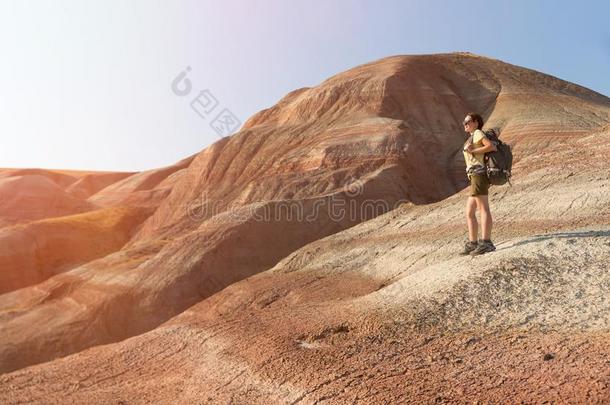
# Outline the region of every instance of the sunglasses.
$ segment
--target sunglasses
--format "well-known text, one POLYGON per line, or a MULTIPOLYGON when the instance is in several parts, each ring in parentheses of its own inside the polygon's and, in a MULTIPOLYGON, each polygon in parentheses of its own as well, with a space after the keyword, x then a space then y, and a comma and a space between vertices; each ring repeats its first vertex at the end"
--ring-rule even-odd
POLYGON ((468 125, 470 123, 474 121, 471 119, 468 120, 465 120, 463 123, 464 126, 468 125))

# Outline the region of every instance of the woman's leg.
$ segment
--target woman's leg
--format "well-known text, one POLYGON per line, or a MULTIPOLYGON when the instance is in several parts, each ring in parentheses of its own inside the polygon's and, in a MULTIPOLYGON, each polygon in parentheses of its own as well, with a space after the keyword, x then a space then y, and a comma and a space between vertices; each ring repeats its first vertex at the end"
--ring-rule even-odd
POLYGON ((476 197, 468 197, 466 208, 466 214, 468 227, 469 239, 470 241, 475 242, 477 241, 478 227, 476 216, 476 212, 477 204, 476 197))
POLYGON ((492 226, 493 223, 488 201, 488 195, 483 195, 475 197, 477 201, 477 205, 479 212, 481 221, 482 240, 491 240, 491 236, 492 226))

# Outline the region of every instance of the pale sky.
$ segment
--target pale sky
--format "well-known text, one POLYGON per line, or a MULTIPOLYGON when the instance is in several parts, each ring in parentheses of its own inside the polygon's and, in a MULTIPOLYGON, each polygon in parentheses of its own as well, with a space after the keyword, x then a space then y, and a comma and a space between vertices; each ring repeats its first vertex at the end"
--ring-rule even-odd
POLYGON ((220 138, 210 124, 219 113, 229 111, 242 123, 253 114, 276 103, 285 94, 297 88, 316 85, 331 76, 355 66, 391 55, 468 51, 547 73, 610 96, 610 25, 607 21, 610 9, 605 1, 472 1, 406 0, 402 1, 322 0, 179 1, 175 0, 58 0, 54 1, 0 0, 0 167, 30 167, 127 171, 144 170, 168 165, 197 152, 220 138), (190 94, 181 97, 172 91, 172 80, 189 66, 190 94), (189 104, 206 89, 206 103, 215 98, 217 105, 205 104, 212 111, 197 114, 189 104))

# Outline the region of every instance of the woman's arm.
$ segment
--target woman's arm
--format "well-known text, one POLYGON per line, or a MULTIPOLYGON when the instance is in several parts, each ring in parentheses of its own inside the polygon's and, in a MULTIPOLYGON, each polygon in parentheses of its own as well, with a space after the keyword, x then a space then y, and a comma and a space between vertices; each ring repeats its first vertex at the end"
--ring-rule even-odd
POLYGON ((477 154, 490 152, 498 150, 497 149, 497 147, 486 137, 484 137, 480 140, 483 144, 483 146, 478 148, 474 148, 473 149, 472 144, 468 146, 467 151, 473 154, 477 154))

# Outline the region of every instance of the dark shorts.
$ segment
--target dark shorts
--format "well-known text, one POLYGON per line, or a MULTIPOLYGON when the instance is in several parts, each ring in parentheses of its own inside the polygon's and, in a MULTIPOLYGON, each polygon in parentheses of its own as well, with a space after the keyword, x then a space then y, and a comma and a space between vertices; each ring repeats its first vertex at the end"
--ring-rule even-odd
POLYGON ((489 181, 486 175, 470 175, 470 196, 477 196, 488 195, 489 181))

